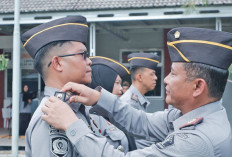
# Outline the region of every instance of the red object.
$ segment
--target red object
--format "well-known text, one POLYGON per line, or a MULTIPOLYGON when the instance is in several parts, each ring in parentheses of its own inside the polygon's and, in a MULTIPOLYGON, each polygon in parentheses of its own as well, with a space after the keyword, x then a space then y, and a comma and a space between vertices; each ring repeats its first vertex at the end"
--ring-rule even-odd
POLYGON ((199 118, 194 119, 186 124, 185 124, 180 127, 179 128, 179 129, 190 126, 195 126, 203 121, 203 117, 199 117, 199 118))

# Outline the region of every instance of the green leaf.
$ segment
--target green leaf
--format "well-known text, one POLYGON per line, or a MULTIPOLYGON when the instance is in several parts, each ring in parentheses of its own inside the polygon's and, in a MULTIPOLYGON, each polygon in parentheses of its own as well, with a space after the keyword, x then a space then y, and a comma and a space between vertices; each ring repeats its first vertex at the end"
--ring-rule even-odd
POLYGON ((9 60, 6 58, 4 54, 1 54, 0 57, 0 71, 4 71, 3 70, 7 69, 8 63, 9 60))
MULTIPOLYGON (((199 0, 186 0, 183 6, 182 7, 186 8, 185 13, 186 14, 190 14, 194 12, 196 12, 196 2, 199 0)), ((208 4, 208 0, 202 0, 202 4, 203 6, 207 6, 208 4)))

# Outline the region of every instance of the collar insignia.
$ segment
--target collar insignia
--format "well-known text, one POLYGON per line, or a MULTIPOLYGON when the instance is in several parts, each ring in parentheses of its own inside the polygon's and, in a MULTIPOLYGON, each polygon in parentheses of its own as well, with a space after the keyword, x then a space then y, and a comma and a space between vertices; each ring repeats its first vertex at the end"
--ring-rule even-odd
POLYGON ((137 103, 138 101, 138 96, 136 94, 132 93, 131 98, 131 99, 136 101, 137 103))
POLYGON ((192 127, 194 127, 199 124, 202 123, 203 119, 203 117, 198 117, 200 118, 195 118, 190 121, 189 122, 185 124, 178 128, 180 129, 180 130, 186 127, 194 126, 192 127))

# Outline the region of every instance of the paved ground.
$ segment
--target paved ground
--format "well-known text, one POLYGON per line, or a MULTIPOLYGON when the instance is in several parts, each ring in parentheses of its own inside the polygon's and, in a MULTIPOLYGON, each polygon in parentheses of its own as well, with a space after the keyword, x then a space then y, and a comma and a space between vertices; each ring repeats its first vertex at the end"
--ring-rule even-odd
MULTIPOLYGON (((11 151, 12 139, 10 135, 10 131, 7 129, 0 129, 0 157, 11 157, 11 151)), ((25 147, 25 136, 20 136, 19 139, 19 152, 18 157, 25 157, 24 153, 25 147)))

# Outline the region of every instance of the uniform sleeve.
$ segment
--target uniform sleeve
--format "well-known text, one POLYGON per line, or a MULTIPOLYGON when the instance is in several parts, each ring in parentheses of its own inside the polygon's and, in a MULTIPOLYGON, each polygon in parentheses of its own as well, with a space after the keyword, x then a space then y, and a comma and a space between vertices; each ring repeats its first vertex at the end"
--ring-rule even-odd
POLYGON ((106 157, 110 156, 111 157, 132 157, 136 156, 163 157, 188 157, 197 156, 199 157, 214 156, 212 148, 199 136, 195 134, 172 134, 167 137, 164 141, 157 144, 153 144, 153 145, 144 149, 140 149, 133 151, 129 152, 125 154, 118 150, 113 148, 114 147, 108 144, 105 137, 100 137, 96 136, 89 131, 86 125, 78 120, 78 121, 74 123, 67 129, 66 133, 68 137, 71 141, 74 146, 81 156, 90 157, 102 157, 102 156, 106 157), (74 129, 77 134, 71 136, 71 133, 74 129))
POLYGON ((38 117, 36 117, 36 120, 34 119, 33 123, 30 124, 28 128, 26 134, 26 145, 25 149, 26 155, 28 157, 34 156, 32 157, 40 157, 45 156, 50 157, 49 137, 48 130, 48 124, 47 124, 38 117), (41 151, 42 150, 44 151, 41 151))
POLYGON ((44 104, 45 100, 44 98, 43 100, 33 116, 28 128, 26 132, 25 151, 26 157, 52 157, 63 156, 70 157, 74 156, 73 152, 73 148, 64 131, 62 131, 58 130, 53 127, 52 127, 46 122, 41 119, 41 115, 43 114, 41 110, 41 106, 44 104))
POLYGON ((168 132, 167 113, 162 111, 163 112, 158 112, 151 114, 152 113, 147 113, 143 111, 135 109, 128 104, 127 104, 123 102, 115 96, 103 89, 102 90, 101 96, 98 102, 90 111, 95 114, 97 114, 109 119, 116 126, 122 130, 124 129, 139 137, 145 138, 150 141, 152 141, 151 138, 155 138, 161 140, 159 141, 163 141, 166 136, 167 136, 168 132))

